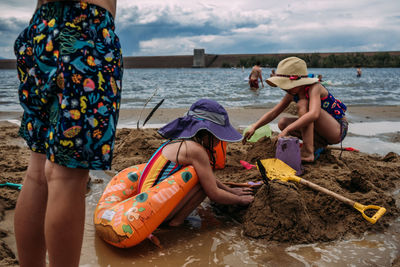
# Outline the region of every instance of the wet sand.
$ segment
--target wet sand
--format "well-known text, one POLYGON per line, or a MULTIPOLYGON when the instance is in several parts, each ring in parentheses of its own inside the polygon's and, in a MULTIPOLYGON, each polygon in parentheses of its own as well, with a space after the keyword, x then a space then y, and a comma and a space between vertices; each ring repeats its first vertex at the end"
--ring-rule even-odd
MULTIPOLYGON (((400 121, 400 106, 349 106, 346 115, 350 122, 388 121, 400 121)), ((273 106, 268 106, 264 108, 227 108, 230 119, 233 126, 246 125, 250 124, 254 122, 265 113, 267 109, 273 106)), ((157 124, 161 124, 166 123, 184 114, 188 109, 171 109, 159 108, 152 117, 148 123, 157 124)), ((129 121, 136 124, 142 110, 138 109, 136 110, 121 110, 120 115, 120 121, 121 123, 129 121)), ((150 109, 145 109, 142 113, 141 118, 141 122, 143 122, 145 117, 149 114, 150 109)), ((0 120, 1 118, 1 112, 0 114, 0 120)))
MULTIPOLYGON (((400 121, 400 106, 349 106, 346 115, 350 122, 388 121, 400 121)), ((227 108, 231 121, 234 126, 243 125, 248 125, 256 120, 265 113, 267 109, 273 106, 267 106, 264 108, 227 108)), ((161 106, 154 114, 148 123, 155 124, 164 124, 184 114, 188 110, 181 108, 168 109, 161 106)), ((151 109, 147 108, 142 111, 141 109, 125 109, 120 111, 119 124, 129 123, 135 126, 139 117, 141 117, 141 127, 144 120, 149 113, 151 109)), ((0 121, 10 119, 18 120, 21 116, 21 112, 12 112, 0 111, 0 121)))
MULTIPOLYGON (((373 204, 383 206, 389 210, 375 225, 367 223, 357 211, 331 198, 299 185, 275 182, 261 188, 257 193, 254 203, 246 209, 211 204, 222 213, 238 222, 247 239, 256 238, 272 243, 281 242, 292 244, 301 244, 330 241, 345 240, 351 237, 361 237, 367 232, 384 233, 400 215, 398 195, 393 194, 400 185, 400 161, 398 153, 389 153, 381 156, 357 152, 343 152, 341 159, 337 150, 327 150, 315 164, 305 165, 305 173, 302 177, 346 196, 363 204, 373 204), (285 213, 287 207, 296 212, 285 213)), ((113 167, 111 175, 129 166, 145 162, 162 141, 154 129, 129 129, 123 127, 135 128, 141 110, 121 110, 113 167)), ((229 145, 226 169, 215 172, 220 181, 247 182, 261 180, 257 170, 244 170, 238 160, 245 160, 252 163, 257 159, 273 157, 275 152, 274 139, 264 139, 256 143, 243 146, 238 143, 229 145)), ((1 182, 21 183, 28 162, 29 152, 23 141, 17 135, 17 125, 2 121, 0 125, 0 149, 1 157, 0 162, 1 182)), ((400 122, 400 106, 388 107, 349 107, 348 116, 350 123, 363 123, 383 121, 400 122)), ((10 228, 12 217, 7 215, 7 220, 0 223, 0 260, 0 266, 18 264, 15 255, 15 245, 10 228)), ((227 109, 234 127, 243 127, 253 122, 264 113, 266 109, 227 109)), ((4 220, 5 212, 14 209, 19 190, 2 186, 0 190, 0 220, 4 220)), ((165 123, 185 113, 185 109, 159 109, 148 123, 151 126, 165 123)), ((19 120, 19 113, 0 112, 0 120, 9 119, 19 120)), ((400 128, 392 131, 391 143, 399 144, 400 128)), ((94 203, 101 193, 93 189, 92 194, 87 197, 94 203)), ((94 237, 93 228, 85 229, 85 234, 94 237)), ((140 117, 142 122, 149 111, 145 110, 140 117)), ((88 216, 86 224, 92 227, 91 216, 88 216)), ((395 260, 398 254, 392 255, 391 262, 395 260)), ((101 266, 100 261, 93 266, 101 266)), ((132 257, 131 262, 136 261, 132 257)))

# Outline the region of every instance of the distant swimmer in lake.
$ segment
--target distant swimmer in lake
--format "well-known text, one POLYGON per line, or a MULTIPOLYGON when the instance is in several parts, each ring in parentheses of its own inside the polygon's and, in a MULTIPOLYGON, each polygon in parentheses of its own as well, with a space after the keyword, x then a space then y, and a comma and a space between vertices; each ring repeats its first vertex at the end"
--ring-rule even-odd
POLYGON ((259 84, 258 80, 260 79, 262 86, 263 87, 264 87, 261 67, 260 68, 261 62, 259 61, 257 61, 254 67, 253 67, 249 76, 249 85, 251 89, 255 90, 259 89, 259 84))
POLYGON ((357 70, 357 77, 361 77, 362 73, 362 71, 360 67, 358 67, 357 70))
POLYGON ((276 75, 275 73, 275 69, 272 69, 271 72, 270 77, 272 77, 276 75))

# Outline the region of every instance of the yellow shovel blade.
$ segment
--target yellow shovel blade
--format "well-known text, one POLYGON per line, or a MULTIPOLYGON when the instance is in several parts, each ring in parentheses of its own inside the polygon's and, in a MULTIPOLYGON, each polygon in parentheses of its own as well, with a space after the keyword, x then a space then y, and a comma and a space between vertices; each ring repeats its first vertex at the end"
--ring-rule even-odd
POLYGON ((296 171, 284 162, 279 159, 275 158, 271 158, 267 159, 261 160, 261 162, 265 169, 267 173, 268 178, 271 180, 277 179, 281 180, 285 182, 291 181, 300 182, 301 178, 296 176, 296 171))

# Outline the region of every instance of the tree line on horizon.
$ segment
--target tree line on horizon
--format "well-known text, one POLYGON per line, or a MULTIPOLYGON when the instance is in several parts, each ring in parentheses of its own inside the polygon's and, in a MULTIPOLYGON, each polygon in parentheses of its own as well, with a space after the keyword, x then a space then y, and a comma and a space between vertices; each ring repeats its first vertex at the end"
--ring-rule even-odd
MULTIPOLYGON (((378 53, 378 52, 372 55, 367 55, 363 53, 352 53, 335 55, 334 54, 324 57, 317 53, 298 55, 300 54, 293 55, 301 58, 306 62, 308 67, 313 68, 338 68, 361 67, 381 68, 392 67, 400 67, 400 55, 392 55, 387 52, 378 53)), ((257 61, 261 62, 261 66, 266 67, 276 67, 281 60, 291 55, 283 55, 281 56, 252 56, 248 58, 240 59, 238 66, 235 66, 227 62, 222 63, 222 67, 227 68, 236 67, 243 67, 249 68, 255 65, 257 61)))

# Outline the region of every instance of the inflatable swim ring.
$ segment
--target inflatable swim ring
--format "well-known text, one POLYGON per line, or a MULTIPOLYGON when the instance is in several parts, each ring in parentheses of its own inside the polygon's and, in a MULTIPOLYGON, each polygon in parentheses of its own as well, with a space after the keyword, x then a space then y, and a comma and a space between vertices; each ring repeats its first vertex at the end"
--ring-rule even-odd
POLYGON ((134 165, 123 170, 113 177, 105 189, 96 207, 94 214, 94 222, 96 231, 100 238, 112 245, 123 248, 130 247, 138 244, 151 234, 165 219, 184 197, 198 182, 197 174, 192 166, 186 166, 160 183, 141 193, 137 192, 139 179, 146 164, 134 165))

